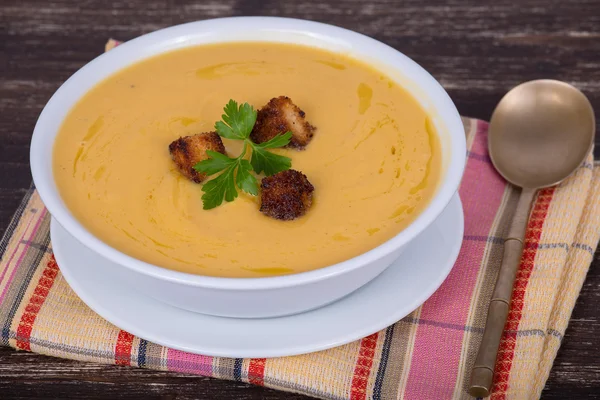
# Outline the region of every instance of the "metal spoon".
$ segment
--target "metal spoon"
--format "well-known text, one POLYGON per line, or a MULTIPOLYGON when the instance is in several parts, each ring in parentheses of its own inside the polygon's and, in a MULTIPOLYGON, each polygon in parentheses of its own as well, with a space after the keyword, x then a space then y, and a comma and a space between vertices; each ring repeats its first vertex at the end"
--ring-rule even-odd
POLYGON ((504 246, 503 258, 490 304, 484 333, 471 376, 470 395, 477 397, 486 397, 490 395, 497 353, 509 310, 514 281, 522 253, 524 235, 529 217, 531 205, 537 190, 558 184, 574 172, 583 162, 593 146, 595 130, 595 120, 592 106, 584 94, 572 86, 563 82, 551 80, 536 80, 521 84, 510 91, 503 97, 493 113, 489 128, 489 152, 494 166, 507 181, 522 188, 518 203, 504 246))

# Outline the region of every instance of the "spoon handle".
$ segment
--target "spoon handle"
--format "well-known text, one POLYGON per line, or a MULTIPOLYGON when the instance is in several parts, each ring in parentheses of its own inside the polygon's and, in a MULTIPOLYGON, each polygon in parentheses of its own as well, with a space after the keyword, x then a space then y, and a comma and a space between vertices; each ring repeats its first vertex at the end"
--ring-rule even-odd
POLYGON ((486 397, 490 395, 496 359, 500 342, 509 311, 511 297, 515 278, 522 255, 523 240, 532 204, 536 189, 524 188, 520 195, 517 207, 510 226, 507 238, 505 239, 503 257, 490 303, 484 332, 477 357, 475 361, 471 375, 471 382, 469 393, 475 397, 486 397))

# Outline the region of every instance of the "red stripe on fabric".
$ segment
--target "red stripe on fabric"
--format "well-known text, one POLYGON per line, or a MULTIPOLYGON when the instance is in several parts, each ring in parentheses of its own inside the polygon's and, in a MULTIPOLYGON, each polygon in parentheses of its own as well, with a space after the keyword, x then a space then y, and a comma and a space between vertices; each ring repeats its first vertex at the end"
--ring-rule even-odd
POLYGON ((249 366, 248 373, 249 383, 257 385, 264 386, 264 375, 266 362, 266 358, 260 358, 256 359, 251 359, 249 366))
POLYGON ((351 387, 350 400, 363 400, 367 399, 366 392, 369 377, 373 363, 378 336, 378 332, 373 334, 362 339, 360 345, 359 353, 353 375, 351 387))
POLYGON ((131 334, 123 330, 120 330, 115 348, 115 365, 130 366, 131 364, 131 357, 132 347, 134 336, 131 334))
POLYGON ((523 254, 513 289, 509 313, 500 345, 496 362, 494 382, 491 399, 496 400, 505 400, 508 388, 508 383, 517 340, 516 334, 522 315, 527 286, 532 273, 544 222, 547 216, 555 188, 548 188, 540 191, 529 220, 525 238, 523 254))
POLYGON ((49 293, 53 285, 59 270, 56 261, 52 255, 41 275, 32 295, 29 299, 19 323, 16 334, 16 346, 18 349, 31 351, 30 342, 31 333, 37 316, 49 293))

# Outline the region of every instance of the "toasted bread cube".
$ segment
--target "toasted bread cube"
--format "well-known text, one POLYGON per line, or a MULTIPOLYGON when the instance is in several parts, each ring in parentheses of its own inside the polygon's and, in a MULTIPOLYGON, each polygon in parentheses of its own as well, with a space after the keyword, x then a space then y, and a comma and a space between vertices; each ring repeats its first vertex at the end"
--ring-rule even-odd
POLYGON ((262 193, 260 211, 264 214, 275 219, 286 220, 292 220, 305 214, 312 205, 312 196, 314 188, 305 175, 298 171, 290 169, 262 179, 261 184, 262 193))
POLYGON ((201 183, 206 178, 206 174, 200 173, 193 168, 197 163, 208 158, 206 151, 209 150, 225 154, 225 147, 219 135, 215 132, 207 132, 190 136, 182 137, 172 142, 169 146, 169 152, 179 171, 187 178, 197 183, 201 183))
POLYGON ((257 120, 250 137, 256 143, 262 143, 271 139, 277 135, 292 131, 292 137, 290 142, 287 147, 302 149, 309 143, 313 136, 316 128, 309 123, 305 118, 305 113, 290 100, 286 95, 271 99, 263 108, 257 111, 257 120))

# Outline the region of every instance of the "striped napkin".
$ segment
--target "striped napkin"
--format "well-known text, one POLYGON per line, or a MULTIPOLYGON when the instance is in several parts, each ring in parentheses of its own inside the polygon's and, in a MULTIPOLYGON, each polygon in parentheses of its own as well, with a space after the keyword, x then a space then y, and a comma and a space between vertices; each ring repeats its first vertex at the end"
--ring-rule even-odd
MULTIPOLYGON (((463 118, 468 147, 467 164, 460 192, 465 214, 464 241, 457 261, 447 280, 427 302, 401 321, 360 340, 337 348, 301 356, 267 359, 229 359, 190 354, 151 343, 108 323, 86 306, 66 283, 53 257, 49 234, 50 217, 34 188, 30 190, 17 211, 0 244, 0 345, 48 355, 84 361, 175 371, 240 381, 327 399, 470 399, 467 391, 470 373, 481 339, 488 305, 501 258, 503 240, 519 194, 493 170, 487 151, 487 122, 463 118)), ((600 166, 594 166, 591 155, 574 175, 558 187, 542 190, 536 198, 526 232, 525 248, 513 293, 512 303, 497 362, 492 399, 530 399, 539 397, 549 373, 600 237, 600 166)))

